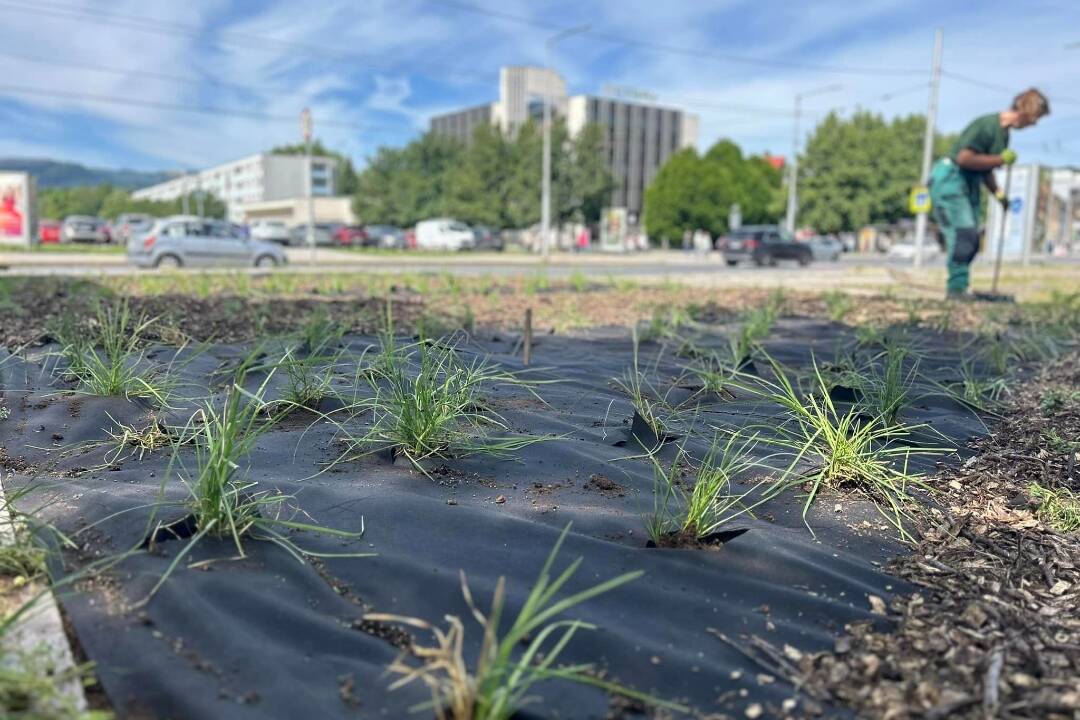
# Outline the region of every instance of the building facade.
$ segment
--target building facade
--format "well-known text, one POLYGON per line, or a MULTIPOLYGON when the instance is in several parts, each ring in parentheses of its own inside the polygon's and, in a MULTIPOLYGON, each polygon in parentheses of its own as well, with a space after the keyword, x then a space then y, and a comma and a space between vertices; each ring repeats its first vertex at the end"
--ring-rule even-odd
POLYGON ((478 126, 491 123, 510 136, 531 119, 542 120, 544 93, 550 93, 553 115, 565 118, 570 136, 575 137, 588 123, 602 126, 605 135, 605 153, 607 164, 616 182, 609 206, 626 209, 634 217, 640 216, 645 190, 659 169, 672 154, 684 148, 696 146, 698 138, 698 119, 696 115, 675 108, 587 95, 567 96, 566 81, 555 71, 534 67, 503 67, 500 72, 500 96, 496 102, 432 117, 431 132, 469 142, 478 126))
POLYGON ((698 117, 680 110, 612 99, 581 95, 570 98, 568 103, 567 124, 570 135, 575 137, 587 124, 595 124, 601 127, 604 134, 607 164, 616 182, 610 203, 611 207, 627 208, 630 213, 640 215, 646 189, 658 171, 671 155, 684 148, 696 146, 698 131, 698 117))
POLYGON ((334 179, 337 161, 331 157, 312 156, 309 178, 306 157, 301 155, 281 155, 269 153, 260 153, 198 172, 181 176, 131 193, 133 198, 166 201, 201 192, 212 194, 226 203, 228 218, 237 222, 243 218, 243 205, 305 197, 309 189, 314 197, 332 197, 335 193, 334 179))

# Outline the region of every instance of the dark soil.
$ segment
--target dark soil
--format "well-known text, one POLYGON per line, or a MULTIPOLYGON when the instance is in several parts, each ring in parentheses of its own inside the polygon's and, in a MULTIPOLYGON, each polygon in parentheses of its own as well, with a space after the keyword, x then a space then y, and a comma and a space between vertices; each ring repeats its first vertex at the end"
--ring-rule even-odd
POLYGON ((607 477, 608 476, 599 473, 595 473, 590 476, 583 486, 587 490, 597 492, 606 497, 624 497, 627 491, 625 487, 607 477))

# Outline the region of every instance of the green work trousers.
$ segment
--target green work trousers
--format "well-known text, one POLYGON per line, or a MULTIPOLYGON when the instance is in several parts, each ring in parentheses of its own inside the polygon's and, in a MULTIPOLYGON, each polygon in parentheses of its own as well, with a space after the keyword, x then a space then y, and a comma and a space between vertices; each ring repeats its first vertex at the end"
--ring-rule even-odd
POLYGON ((941 158, 934 164, 930 179, 930 190, 933 216, 945 238, 948 270, 947 289, 948 294, 961 294, 967 290, 970 280, 970 264, 979 250, 978 224, 977 219, 980 199, 978 186, 971 188, 955 163, 950 158, 941 158))

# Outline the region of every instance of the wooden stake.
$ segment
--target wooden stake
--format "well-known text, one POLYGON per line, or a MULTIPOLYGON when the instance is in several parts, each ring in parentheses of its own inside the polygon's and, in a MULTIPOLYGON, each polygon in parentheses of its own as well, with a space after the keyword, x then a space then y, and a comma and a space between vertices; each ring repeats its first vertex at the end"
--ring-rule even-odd
POLYGON ((523 365, 527 367, 531 363, 532 340, 532 309, 528 308, 525 312, 523 339, 523 365))

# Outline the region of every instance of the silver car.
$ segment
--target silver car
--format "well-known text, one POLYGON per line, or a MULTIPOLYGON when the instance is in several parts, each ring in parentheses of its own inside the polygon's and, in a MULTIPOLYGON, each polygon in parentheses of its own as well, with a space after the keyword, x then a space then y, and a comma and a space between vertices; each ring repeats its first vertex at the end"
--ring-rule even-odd
POLYGON ((157 221, 147 233, 131 238, 127 247, 128 258, 135 266, 164 268, 245 266, 270 268, 286 264, 287 259, 280 245, 247 237, 240 227, 227 222, 190 216, 174 216, 157 221))
POLYGON ((110 236, 104 221, 97 217, 72 215, 65 218, 61 231, 61 242, 78 242, 105 243, 109 242, 110 236))

